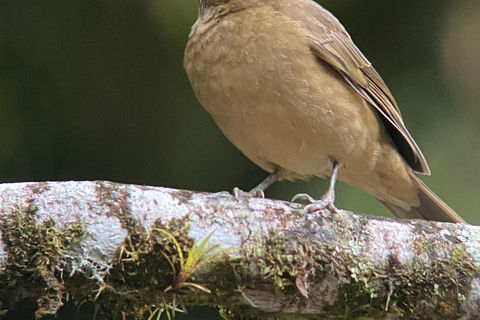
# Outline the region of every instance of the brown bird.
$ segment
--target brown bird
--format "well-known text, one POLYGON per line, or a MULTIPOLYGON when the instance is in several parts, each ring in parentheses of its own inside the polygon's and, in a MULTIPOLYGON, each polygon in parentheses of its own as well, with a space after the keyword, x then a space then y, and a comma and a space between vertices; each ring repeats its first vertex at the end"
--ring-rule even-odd
POLYGON ((263 191, 276 180, 332 176, 329 191, 317 204, 324 206, 333 203, 336 178, 373 195, 396 216, 402 218, 420 218, 440 221, 465 222, 413 173, 430 174, 429 168, 419 148, 405 127, 400 111, 389 89, 371 64, 353 42, 344 28, 332 14, 311 0, 197 0, 199 9, 198 19, 192 28, 185 54, 185 68, 197 97, 225 134, 245 155, 262 168, 272 174, 255 189, 263 191))

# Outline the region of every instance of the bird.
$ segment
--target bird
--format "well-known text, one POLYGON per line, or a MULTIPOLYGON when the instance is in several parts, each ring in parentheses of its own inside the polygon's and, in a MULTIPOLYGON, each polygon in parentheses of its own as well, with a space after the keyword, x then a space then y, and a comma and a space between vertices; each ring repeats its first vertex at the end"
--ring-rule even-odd
POLYGON ((277 180, 307 179, 316 176, 321 178, 330 177, 330 188, 319 201, 303 194, 294 197, 324 207, 334 207, 335 193, 334 189, 337 179, 372 195, 397 217, 404 219, 419 219, 463 223, 463 219, 418 178, 416 173, 430 175, 430 170, 424 156, 405 126, 400 110, 390 90, 369 61, 354 43, 345 29, 335 16, 313 0, 197 0, 198 18, 191 30, 184 54, 184 66, 196 97, 213 118, 228 139, 252 161, 271 174, 250 192, 261 193, 277 180))

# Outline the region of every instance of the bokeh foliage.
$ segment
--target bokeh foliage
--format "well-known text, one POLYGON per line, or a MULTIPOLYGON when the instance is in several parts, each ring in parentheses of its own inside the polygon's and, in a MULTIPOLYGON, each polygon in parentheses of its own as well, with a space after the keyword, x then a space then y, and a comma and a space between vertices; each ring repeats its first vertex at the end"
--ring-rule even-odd
MULTIPOLYGON (((52 0, 36 1, 1 0, 0 8, 0 182, 83 179, 99 179, 207 191, 230 190, 237 186, 246 190, 254 186, 267 175, 247 159, 228 141, 196 100, 183 68, 183 53, 190 27, 196 19, 197 10, 195 0, 52 0)), ((323 0, 322 4, 338 17, 390 87, 402 110, 407 126, 425 154, 433 174, 424 181, 470 223, 480 224, 480 215, 476 214, 480 190, 480 109, 478 105, 480 89, 480 3, 476 0, 406 0, 402 1, 362 0, 323 0)), ((337 191, 338 207, 361 212, 389 215, 372 197, 341 184, 337 191)), ((296 193, 307 192, 318 198, 326 188, 326 182, 316 179, 308 182, 277 183, 266 194, 270 197, 289 199, 296 193)))

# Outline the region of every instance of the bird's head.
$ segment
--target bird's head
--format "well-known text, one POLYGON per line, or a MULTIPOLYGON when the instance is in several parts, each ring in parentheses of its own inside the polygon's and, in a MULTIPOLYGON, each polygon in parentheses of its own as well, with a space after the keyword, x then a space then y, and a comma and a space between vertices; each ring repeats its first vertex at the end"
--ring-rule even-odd
POLYGON ((199 9, 199 15, 213 8, 219 7, 223 7, 228 9, 232 11, 236 11, 244 9, 250 7, 263 5, 273 0, 197 0, 197 4, 199 9))

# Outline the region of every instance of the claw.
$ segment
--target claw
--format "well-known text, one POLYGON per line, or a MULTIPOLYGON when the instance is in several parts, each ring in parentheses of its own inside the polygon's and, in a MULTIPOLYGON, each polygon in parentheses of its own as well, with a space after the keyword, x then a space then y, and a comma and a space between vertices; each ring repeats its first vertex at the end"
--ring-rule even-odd
POLYGON ((248 192, 242 190, 236 187, 233 190, 233 194, 235 197, 236 198, 243 198, 241 197, 247 198, 251 197, 256 198, 265 198, 264 192, 262 190, 255 188, 251 190, 248 192))
POLYGON ((335 205, 333 201, 327 197, 323 197, 319 200, 316 200, 313 202, 304 207, 304 212, 309 213, 311 213, 315 211, 325 210, 326 209, 332 212, 338 213, 338 210, 335 205))
POLYGON ((291 202, 297 202, 310 204, 316 201, 314 198, 309 195, 305 193, 295 195, 292 199, 291 202))
POLYGON ((300 202, 307 203, 307 205, 302 209, 306 213, 313 213, 311 212, 327 209, 333 212, 338 212, 338 211, 334 204, 334 193, 329 190, 320 200, 316 200, 307 194, 303 193, 304 194, 298 194, 292 198, 292 202, 300 200, 300 202))
POLYGON ((281 173, 278 171, 276 171, 271 174, 258 185, 253 189, 248 192, 246 192, 236 187, 234 188, 233 193, 236 198, 244 197, 251 198, 249 197, 260 198, 265 198, 264 192, 267 188, 281 177, 281 173))
POLYGON ((327 191, 320 200, 316 200, 307 194, 303 193, 304 194, 299 194, 293 197, 292 202, 298 200, 308 203, 303 210, 306 213, 310 213, 314 211, 327 209, 332 212, 339 213, 337 209, 334 204, 335 200, 335 191, 334 191, 339 169, 339 165, 335 161, 329 187, 327 191))

